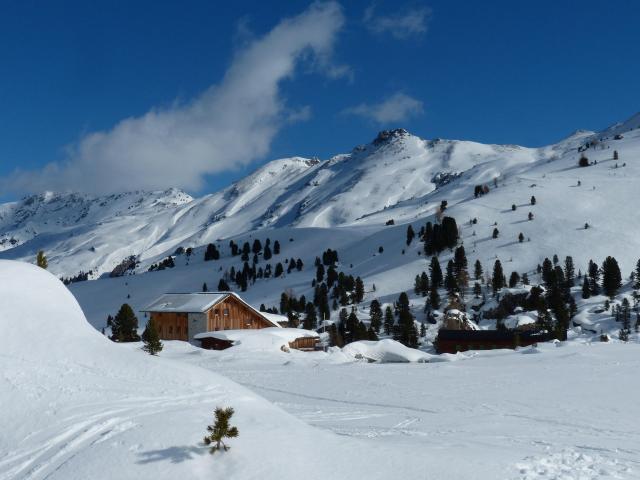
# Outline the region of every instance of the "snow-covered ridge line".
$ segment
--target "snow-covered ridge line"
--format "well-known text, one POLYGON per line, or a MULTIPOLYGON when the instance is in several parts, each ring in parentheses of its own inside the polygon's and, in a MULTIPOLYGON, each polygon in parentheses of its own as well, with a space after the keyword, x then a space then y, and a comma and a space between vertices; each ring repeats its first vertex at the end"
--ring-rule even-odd
MULTIPOLYGON (((556 144, 536 149, 506 145, 490 145, 458 140, 424 140, 402 129, 381 132, 372 142, 326 160, 297 157, 274 160, 221 191, 196 199, 177 189, 154 192, 130 192, 99 197, 76 193, 45 193, 0 205, 0 257, 31 261, 40 248, 47 253, 51 271, 62 276, 71 276, 92 270, 95 277, 109 272, 124 259, 132 255, 139 258, 141 270, 171 254, 179 247, 194 247, 259 230, 294 227, 383 226, 389 220, 408 222, 434 214, 440 201, 445 198, 450 206, 464 206, 461 219, 475 211, 485 200, 472 201, 474 185, 508 185, 515 181, 540 184, 545 175, 563 170, 565 176, 571 173, 579 154, 578 149, 595 138, 602 139, 587 155, 599 155, 615 141, 623 159, 639 145, 636 135, 640 114, 598 133, 578 131, 556 144), (621 140, 612 140, 616 136, 626 136, 621 140)), ((599 175, 611 175, 607 170, 599 169, 599 175)), ((505 199, 509 206, 514 199, 505 199)))

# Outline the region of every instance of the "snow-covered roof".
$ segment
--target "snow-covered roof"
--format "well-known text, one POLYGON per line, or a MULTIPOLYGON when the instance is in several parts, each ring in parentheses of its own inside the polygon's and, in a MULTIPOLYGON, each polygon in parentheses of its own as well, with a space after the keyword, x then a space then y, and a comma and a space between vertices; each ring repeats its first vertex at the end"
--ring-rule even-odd
POLYGON ((163 295, 146 307, 143 311, 152 312, 173 312, 196 313, 201 313, 206 311, 214 305, 230 295, 230 292, 200 292, 198 293, 168 293, 163 295))
POLYGON ((260 312, 261 314, 269 320, 274 323, 288 322, 288 317, 284 315, 270 313, 268 312, 260 312))
POLYGON ((276 336, 287 341, 293 341, 299 338, 306 337, 320 337, 317 333, 309 330, 294 328, 286 328, 268 327, 260 329, 245 329, 225 330, 204 332, 194 336, 195 339, 212 338, 234 342, 241 342, 248 337, 259 336, 276 336))

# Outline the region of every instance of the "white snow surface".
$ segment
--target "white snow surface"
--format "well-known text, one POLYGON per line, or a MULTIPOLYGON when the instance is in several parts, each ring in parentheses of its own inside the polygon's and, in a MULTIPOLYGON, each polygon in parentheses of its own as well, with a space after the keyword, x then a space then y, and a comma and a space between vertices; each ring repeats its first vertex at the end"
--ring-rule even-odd
MULTIPOLYGON (((0 425, 0 480, 64 479, 159 479, 262 478, 295 479, 302 470, 307 478, 336 478, 348 468, 372 478, 387 478, 399 468, 409 476, 419 476, 419 465, 408 463, 411 456, 400 451, 383 449, 392 461, 381 467, 370 462, 371 444, 310 426, 223 376, 184 360, 150 356, 140 350, 140 344, 115 344, 101 335, 87 323, 78 304, 63 284, 46 271, 25 263, 0 261, 0 283, 2 290, 0 309, 0 425), (239 427, 240 437, 229 441, 230 452, 210 455, 201 440, 217 406, 233 406, 236 412, 232 423, 239 427)), ((184 342, 167 342, 167 350, 184 350, 184 342)), ((192 348, 185 357, 206 352, 192 348)))

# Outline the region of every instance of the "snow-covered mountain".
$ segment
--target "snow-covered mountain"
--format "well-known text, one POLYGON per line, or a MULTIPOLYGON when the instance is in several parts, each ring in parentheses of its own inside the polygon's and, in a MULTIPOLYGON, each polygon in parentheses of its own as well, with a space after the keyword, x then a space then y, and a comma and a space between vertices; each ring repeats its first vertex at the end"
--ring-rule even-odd
MULTIPOLYGON (((2 257, 31 261, 40 248, 47 253, 51 271, 66 277, 91 270, 95 276, 110 271, 129 255, 139 256, 143 270, 151 263, 173 252, 179 246, 197 246, 260 229, 291 227, 381 226, 392 217, 397 224, 434 214, 442 199, 461 212, 460 218, 477 217, 491 200, 505 197, 500 206, 506 209, 513 203, 521 204, 528 200, 523 189, 564 192, 567 185, 556 185, 582 176, 592 182, 572 196, 559 195, 567 201, 580 198, 597 183, 616 177, 625 185, 638 173, 633 161, 639 146, 640 114, 613 126, 599 133, 579 131, 557 144, 535 149, 516 146, 490 145, 454 140, 424 140, 401 129, 382 132, 370 143, 323 161, 296 157, 271 161, 245 178, 219 192, 195 199, 175 188, 159 192, 134 192, 98 197, 74 193, 47 193, 0 205, 0 248, 2 257), (626 170, 611 171, 612 161, 587 170, 577 170, 578 148, 597 139, 603 139, 585 153, 594 159, 611 160, 614 148, 619 151, 620 165, 629 159, 626 170), (473 186, 487 184, 493 190, 494 183, 501 187, 481 199, 474 199, 473 186), (516 187, 523 192, 518 198, 505 195, 516 187), (625 137, 614 141, 617 134, 625 137)), ((633 189, 619 189, 617 184, 613 189, 590 193, 606 210, 609 217, 633 200, 633 189)), ((541 218, 536 229, 555 229, 554 224, 568 220, 562 213, 576 213, 595 205, 583 204, 583 208, 558 211, 557 219, 541 218)), ((576 227, 587 221, 598 224, 598 211, 592 211, 577 222, 576 227)))

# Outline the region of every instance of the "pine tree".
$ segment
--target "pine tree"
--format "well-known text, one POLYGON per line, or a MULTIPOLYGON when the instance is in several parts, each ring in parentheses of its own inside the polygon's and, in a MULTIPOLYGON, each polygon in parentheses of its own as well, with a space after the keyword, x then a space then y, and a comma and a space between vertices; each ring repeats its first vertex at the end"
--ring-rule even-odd
POLYGON ((274 243, 273 254, 275 255, 279 255, 280 253, 280 244, 278 240, 277 239, 274 243))
POLYGON ((504 275, 502 267, 500 260, 497 259, 494 264, 494 267, 492 281, 492 285, 494 296, 500 289, 504 287, 504 275))
POLYGON ((635 281, 633 287, 633 288, 637 290, 640 289, 640 258, 637 262, 635 272, 635 277, 634 275, 635 281))
POLYGON ((615 296, 618 290, 622 285, 622 279, 620 270, 617 262, 614 257, 608 256, 603 263, 602 268, 603 279, 602 280, 602 285, 605 295, 611 298, 615 296))
POLYGON ((535 196, 532 196, 530 200, 530 204, 532 205, 536 205, 536 200, 535 196))
POLYGON ((479 282, 475 282, 474 284, 473 291, 475 298, 480 298, 480 296, 482 292, 481 286, 479 282))
POLYGON ((429 303, 431 307, 431 308, 436 309, 436 310, 440 308, 440 297, 437 289, 432 283, 432 286, 429 297, 429 303))
POLYGON ((522 232, 520 232, 518 236, 518 240, 520 244, 521 243, 523 242, 525 237, 524 236, 522 232))
POLYGON ((443 276, 441 268, 437 257, 433 256, 431 259, 430 268, 430 274, 432 286, 439 287, 443 285, 443 276))
POLYGON ((480 261, 476 260, 474 268, 474 276, 475 280, 479 280, 482 278, 483 272, 482 266, 480 261))
POLYGON ((215 421, 214 425, 207 426, 208 433, 203 440, 206 445, 212 445, 210 449, 210 453, 214 453, 222 448, 226 451, 231 448, 224 443, 224 438, 236 438, 240 434, 236 426, 230 426, 229 422, 234 413, 233 408, 229 407, 224 409, 219 407, 214 411, 215 421))
POLYGON ((389 335, 393 329, 394 323, 394 319, 393 312, 390 306, 385 307, 384 324, 383 323, 384 330, 384 334, 389 335))
POLYGON ((451 295, 458 290, 458 286, 457 281, 455 275, 455 267, 454 262, 451 260, 447 263, 446 272, 444 283, 446 289, 450 296, 451 295))
POLYGON ((426 296, 429 290, 429 279, 427 274, 423 271, 420 276, 420 293, 422 296, 426 296))
POLYGON ((36 264, 37 266, 46 270, 48 267, 48 261, 46 256, 42 250, 37 251, 36 264))
POLYGON ((142 335, 142 339, 144 343, 143 350, 151 355, 155 355, 163 350, 163 345, 161 341, 153 319, 150 319, 148 322, 142 335))
POLYGON ((518 273, 516 272, 512 272, 510 276, 509 283, 509 288, 515 288, 520 280, 520 277, 518 273))
POLYGON ((598 284, 600 276, 600 270, 596 263, 591 260, 589 261, 588 274, 590 279, 591 295, 599 295, 599 284, 598 284))
POLYGON ((565 280, 569 288, 574 286, 575 273, 575 269, 572 257, 568 255, 565 259, 565 268, 564 272, 565 276, 565 280))
POLYGON ((412 227, 413 226, 409 224, 407 228, 407 234, 406 241, 406 245, 409 246, 413 240, 415 236, 415 233, 412 227))
POLYGON ((582 289, 582 299, 586 299, 590 298, 591 294, 591 290, 589 281, 587 276, 585 275, 584 277, 582 289))
POLYGON ((383 315, 380 303, 377 299, 371 301, 369 312, 370 316, 370 324, 372 329, 378 334, 382 325, 383 315))
POLYGON ((494 239, 498 238, 499 234, 499 230, 496 228, 495 227, 492 234, 492 238, 494 239))
POLYGON ((120 342, 128 342, 139 341, 140 339, 137 333, 138 325, 138 320, 133 311, 130 305, 125 303, 121 306, 112 323, 112 340, 120 342))
POLYGON ((358 276, 355 280, 355 292, 354 290, 356 304, 357 303, 359 303, 363 301, 364 296, 365 292, 364 289, 364 285, 362 279, 358 276))
POLYGON ((222 292, 231 290, 227 282, 222 278, 219 281, 217 289, 218 291, 222 292))
POLYGON ((202 292, 208 292, 208 288, 206 282, 204 282, 202 288, 202 292))
POLYGON ((310 302, 308 302, 305 309, 305 317, 303 323, 303 327, 308 330, 312 330, 317 328, 317 319, 316 310, 314 304, 310 302))
POLYGON ((534 216, 535 215, 531 212, 529 212, 528 215, 528 219, 529 221, 533 220, 534 216))
POLYGON ((283 274, 284 270, 282 265, 279 261, 276 265, 274 273, 274 277, 279 277, 283 274))

